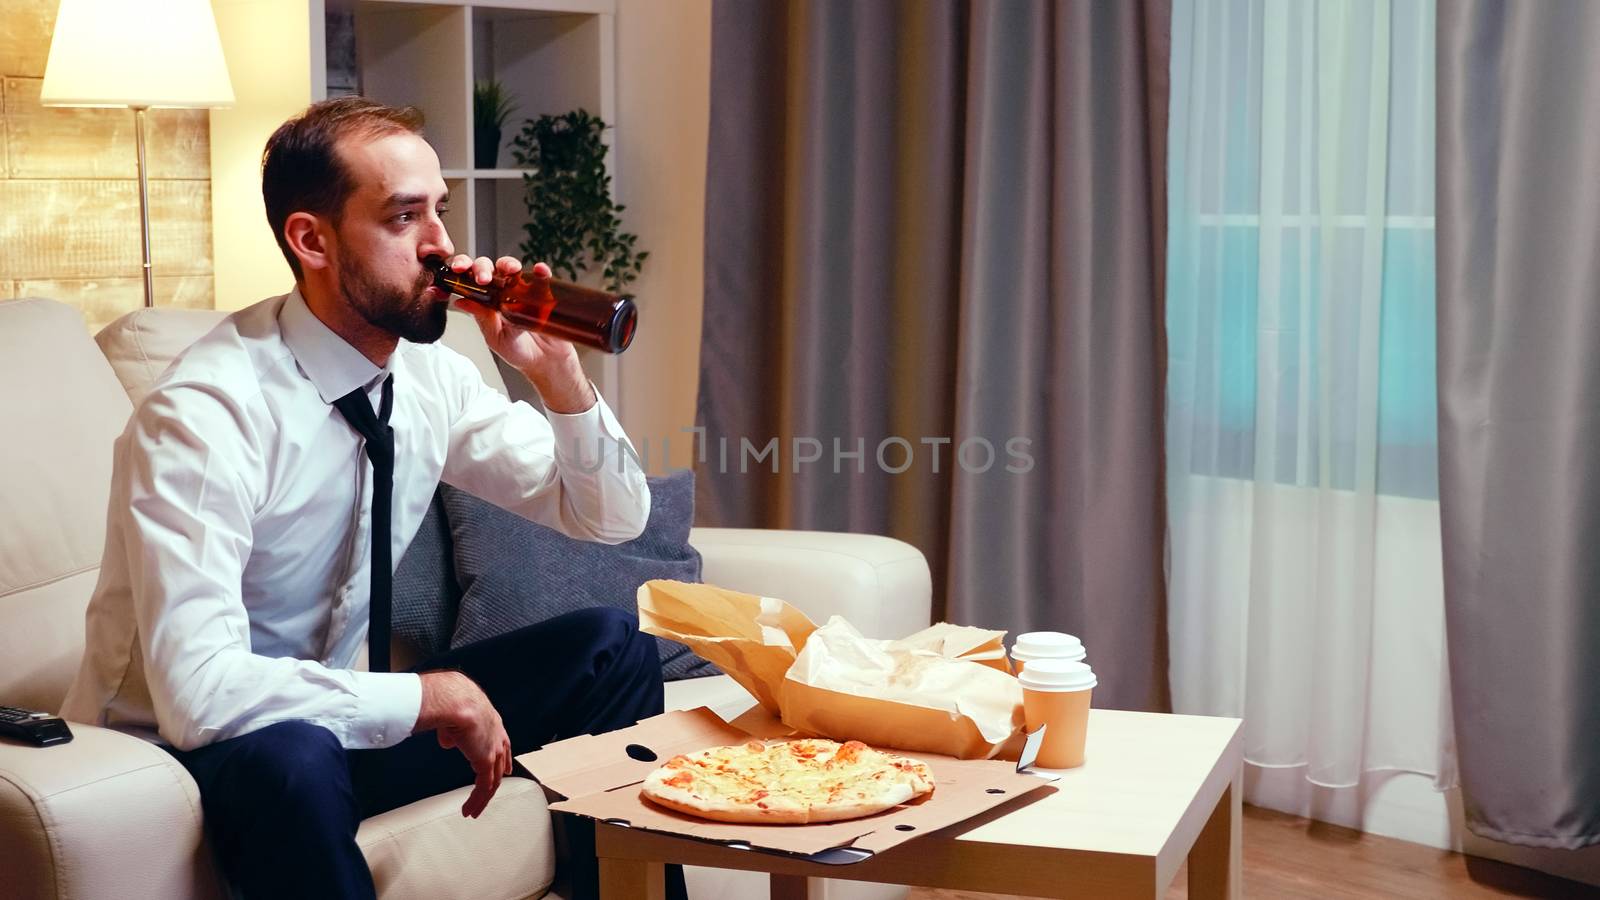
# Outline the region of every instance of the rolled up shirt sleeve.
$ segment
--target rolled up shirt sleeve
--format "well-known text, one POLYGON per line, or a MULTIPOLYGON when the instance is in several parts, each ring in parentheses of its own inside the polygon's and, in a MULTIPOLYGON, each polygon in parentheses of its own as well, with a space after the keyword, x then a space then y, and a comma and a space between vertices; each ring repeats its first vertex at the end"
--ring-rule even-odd
POLYGON ((151 702, 161 737, 180 749, 193 749, 290 719, 328 727, 348 749, 391 747, 410 735, 421 709, 420 677, 406 673, 372 673, 330 668, 316 661, 252 653, 249 616, 241 596, 241 577, 252 548, 252 512, 257 500, 251 473, 260 463, 247 416, 231 399, 214 389, 180 385, 148 398, 117 442, 110 543, 123 552, 151 702))
POLYGON ((452 422, 442 480, 532 521, 552 527, 572 537, 610 544, 626 542, 641 535, 650 511, 650 491, 630 440, 603 398, 579 414, 541 413, 490 388, 469 361, 452 354, 448 361, 458 406, 452 422))

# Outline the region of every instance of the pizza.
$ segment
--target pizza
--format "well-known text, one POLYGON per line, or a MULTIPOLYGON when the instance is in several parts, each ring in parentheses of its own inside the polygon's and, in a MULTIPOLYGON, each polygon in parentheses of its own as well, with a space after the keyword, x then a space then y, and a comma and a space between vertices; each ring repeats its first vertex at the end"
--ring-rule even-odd
POLYGON ((872 815, 933 792, 932 772, 923 762, 878 751, 856 740, 842 743, 824 739, 797 739, 767 743, 755 739, 740 745, 716 747, 673 757, 645 778, 640 794, 657 805, 704 819, 736 823, 803 824, 843 820, 872 815))

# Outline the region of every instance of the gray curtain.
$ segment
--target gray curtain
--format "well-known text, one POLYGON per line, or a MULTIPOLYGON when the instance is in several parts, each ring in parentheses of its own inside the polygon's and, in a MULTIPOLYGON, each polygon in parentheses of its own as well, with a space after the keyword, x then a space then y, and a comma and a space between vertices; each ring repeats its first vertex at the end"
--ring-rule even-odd
POLYGON ((1168 708, 1163 584, 1162 353, 1166 108, 1170 8, 1166 0, 1139 2, 965 2, 961 0, 716 2, 714 8, 704 325, 699 403, 701 521, 709 524, 858 531, 890 534, 919 546, 932 565, 939 616, 1008 630, 1061 629, 1081 635, 1100 678, 1096 705, 1143 709, 1168 708))
POLYGON ((1479 835, 1512 843, 1572 849, 1600 842, 1600 346, 1600 54, 1600 4, 1583 0, 1516 3, 1454 0, 1438 4, 1438 268, 1440 496, 1443 520, 1447 634, 1461 779, 1468 826, 1479 835))

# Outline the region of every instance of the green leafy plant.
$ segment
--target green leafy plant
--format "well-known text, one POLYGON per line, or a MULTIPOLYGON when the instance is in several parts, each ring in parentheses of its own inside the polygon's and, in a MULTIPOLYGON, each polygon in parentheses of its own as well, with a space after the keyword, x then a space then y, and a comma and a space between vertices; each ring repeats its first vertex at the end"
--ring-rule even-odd
POLYGON ((601 267, 605 288, 617 294, 638 277, 648 253, 635 250, 636 235, 621 231, 620 215, 626 207, 612 202, 611 179, 604 166, 608 148, 602 141, 603 121, 581 109, 565 113, 526 120, 512 144, 514 158, 524 169, 524 201, 530 219, 523 227, 527 238, 519 245, 525 262, 546 261, 557 276, 573 281, 595 266, 601 267))
POLYGON ((498 160, 499 146, 504 126, 516 108, 515 100, 497 79, 475 82, 473 96, 473 124, 475 140, 475 165, 480 168, 494 168, 498 160))

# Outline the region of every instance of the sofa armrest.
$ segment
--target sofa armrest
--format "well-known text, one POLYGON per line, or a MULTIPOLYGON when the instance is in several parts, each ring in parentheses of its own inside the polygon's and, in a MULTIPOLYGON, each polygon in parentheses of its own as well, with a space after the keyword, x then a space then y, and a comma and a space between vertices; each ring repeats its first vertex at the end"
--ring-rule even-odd
POLYGON ((0 739, 0 872, 6 872, 8 898, 86 898, 143 897, 206 898, 219 896, 208 848, 203 839, 202 815, 198 789, 186 770, 164 750, 141 739, 104 728, 72 723, 73 742, 42 748, 0 739))
POLYGON ((693 528, 689 541, 704 557, 703 580, 720 587, 787 600, 820 625, 833 615, 841 615, 869 637, 900 638, 931 624, 931 576, 922 552, 904 542, 883 536, 846 533, 755 529, 693 528))

